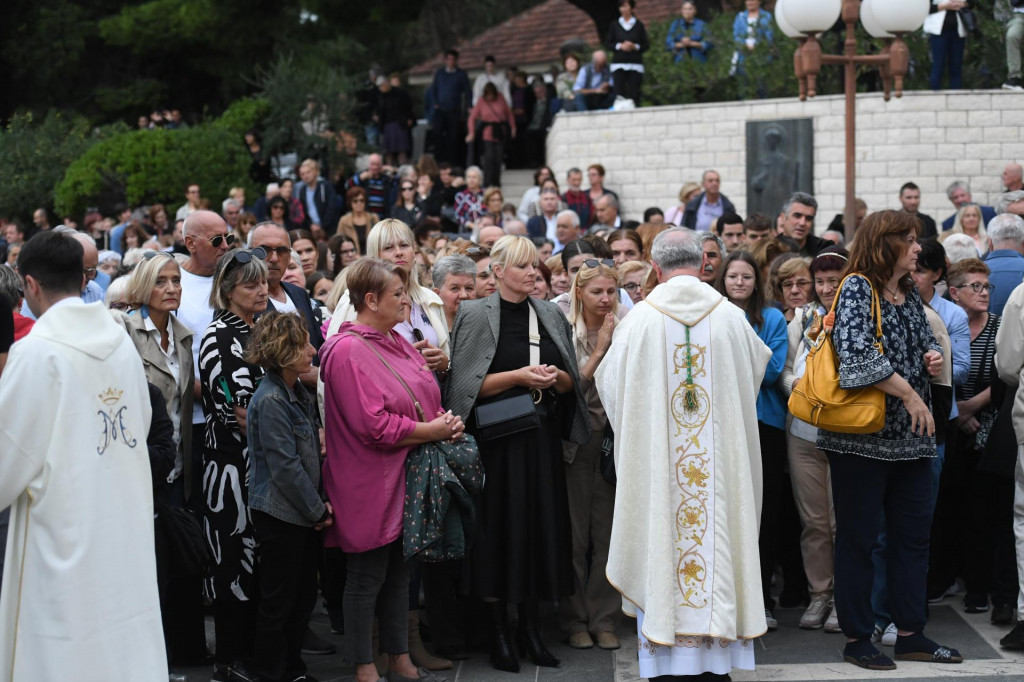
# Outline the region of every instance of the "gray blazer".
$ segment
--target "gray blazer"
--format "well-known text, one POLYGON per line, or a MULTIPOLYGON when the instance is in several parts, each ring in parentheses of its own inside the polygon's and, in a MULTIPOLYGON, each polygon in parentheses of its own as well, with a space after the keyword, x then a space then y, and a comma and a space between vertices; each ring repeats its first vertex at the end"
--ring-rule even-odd
MULTIPOLYGON (((500 332, 500 300, 498 292, 485 299, 464 302, 459 306, 451 336, 451 353, 450 366, 445 389, 444 406, 467 421, 476 402, 481 386, 491 364, 500 332)), ((557 347, 573 382, 575 397, 575 409, 570 430, 562 438, 578 444, 586 443, 590 435, 589 413, 585 397, 581 387, 576 358, 571 339, 571 326, 556 304, 531 298, 530 302, 537 314, 539 323, 547 332, 557 347)))
POLYGON ((183 457, 184 469, 183 473, 186 497, 190 494, 192 459, 191 450, 194 374, 192 350, 192 331, 177 319, 174 314, 168 315, 168 323, 173 329, 179 368, 179 381, 177 385, 169 371, 163 353, 146 330, 144 320, 140 314, 130 315, 111 310, 113 319, 124 327, 138 351, 143 363, 148 382, 153 384, 161 391, 169 411, 176 391, 180 401, 180 436, 179 451, 183 457))

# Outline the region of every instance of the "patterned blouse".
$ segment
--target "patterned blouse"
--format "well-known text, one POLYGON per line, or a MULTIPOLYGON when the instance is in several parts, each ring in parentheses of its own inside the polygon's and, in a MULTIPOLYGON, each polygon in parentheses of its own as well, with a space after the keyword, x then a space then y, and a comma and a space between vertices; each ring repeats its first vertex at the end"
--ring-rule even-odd
POLYGON ((461 226, 469 222, 475 222, 486 213, 483 203, 483 191, 473 192, 467 188, 460 191, 455 195, 455 212, 461 226))
MULTIPOLYGON (((989 313, 985 327, 971 342, 971 364, 967 383, 958 387, 958 399, 969 400, 991 386, 996 379, 994 362, 996 349, 995 338, 1000 322, 1000 315, 989 313)), ((998 413, 998 405, 991 403, 975 416, 980 425, 975 435, 973 448, 978 451, 985 447, 998 413)))
MULTIPOLYGON (((881 297, 881 306, 884 354, 875 349, 875 325, 871 313, 872 302, 871 287, 865 278, 857 276, 848 279, 838 294, 833 341, 839 361, 840 387, 847 389, 863 388, 883 381, 895 373, 903 377, 930 407, 931 401, 930 386, 923 356, 929 350, 942 351, 935 340, 925 315, 922 301, 916 290, 907 291, 905 303, 898 306, 881 297)), ((820 429, 816 446, 823 450, 894 461, 936 457, 935 438, 913 434, 912 421, 902 400, 886 394, 886 415, 883 430, 873 434, 843 434, 820 429)))

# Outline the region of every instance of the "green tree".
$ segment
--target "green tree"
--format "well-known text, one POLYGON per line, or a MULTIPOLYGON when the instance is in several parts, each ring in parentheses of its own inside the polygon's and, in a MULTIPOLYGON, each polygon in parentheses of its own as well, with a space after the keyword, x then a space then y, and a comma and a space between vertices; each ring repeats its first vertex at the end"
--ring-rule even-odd
POLYGON ((67 167, 90 147, 124 129, 123 125, 93 130, 84 117, 68 115, 52 111, 40 119, 29 113, 14 116, 5 128, 0 131, 0 177, 4 178, 0 186, 0 214, 27 222, 36 208, 52 209, 54 204, 54 189, 63 177, 67 167))

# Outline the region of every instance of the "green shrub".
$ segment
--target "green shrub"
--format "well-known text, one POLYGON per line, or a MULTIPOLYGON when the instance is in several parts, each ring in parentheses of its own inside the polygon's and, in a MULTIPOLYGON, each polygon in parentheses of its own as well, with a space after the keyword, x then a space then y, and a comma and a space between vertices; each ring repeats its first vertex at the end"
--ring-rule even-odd
POLYGON ((40 207, 52 209, 54 201, 54 188, 60 181, 69 165, 90 147, 106 137, 125 129, 123 125, 92 130, 84 117, 69 115, 55 111, 50 111, 41 121, 31 114, 15 115, 5 128, 0 129, 0 200, 0 214, 28 223, 33 211, 40 207))
POLYGON ((56 190, 57 212, 80 215, 87 206, 95 205, 107 213, 114 203, 125 202, 133 206, 162 202, 173 209, 184 202, 185 185, 198 182, 204 196, 211 199, 211 209, 219 211, 219 202, 233 186, 244 186, 248 196, 260 196, 263 192, 250 181, 248 174, 250 158, 241 138, 246 129, 257 125, 266 108, 260 100, 244 99, 233 104, 220 119, 189 128, 170 130, 163 129, 127 131, 96 144, 71 164, 56 190))

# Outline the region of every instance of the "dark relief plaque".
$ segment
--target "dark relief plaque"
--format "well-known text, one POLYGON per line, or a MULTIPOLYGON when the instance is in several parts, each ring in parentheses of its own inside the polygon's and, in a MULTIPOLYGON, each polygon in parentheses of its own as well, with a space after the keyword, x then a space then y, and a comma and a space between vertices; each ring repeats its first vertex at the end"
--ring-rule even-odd
POLYGON ((813 193, 813 120, 809 118, 766 121, 747 121, 746 126, 747 173, 747 215, 758 212, 773 218, 777 215, 788 197, 795 191, 813 193))

